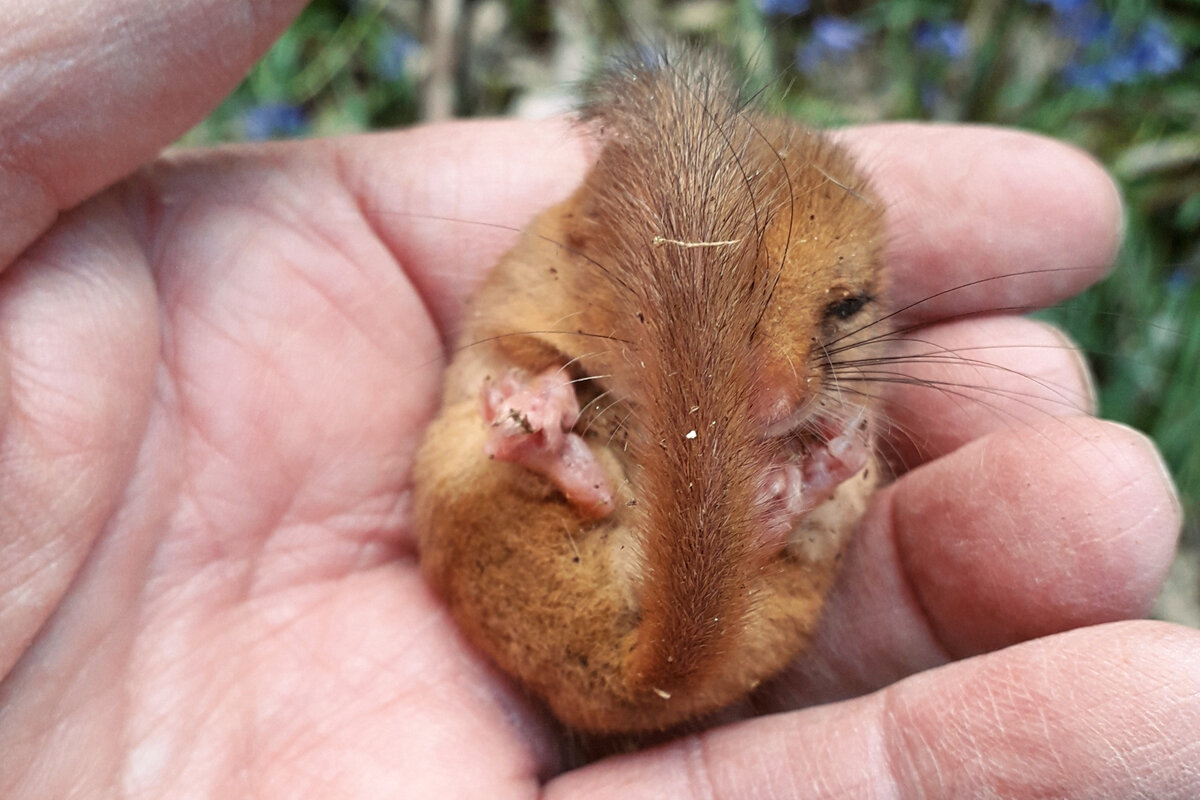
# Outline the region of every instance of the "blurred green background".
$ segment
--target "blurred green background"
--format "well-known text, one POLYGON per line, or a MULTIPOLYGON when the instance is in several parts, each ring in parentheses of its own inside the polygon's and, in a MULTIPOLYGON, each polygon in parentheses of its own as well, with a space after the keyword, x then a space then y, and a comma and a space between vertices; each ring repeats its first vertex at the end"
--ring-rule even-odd
POLYGON ((1122 187, 1128 210, 1127 235, 1117 268, 1107 281, 1047 314, 1069 331, 1093 359, 1103 415, 1135 426, 1156 438, 1179 484, 1190 516, 1183 554, 1172 577, 1180 607, 1160 608, 1159 614, 1200 625, 1197 602, 1200 490, 1200 68, 1200 2, 975 1, 811 2, 807 0, 561 0, 315 0, 223 106, 184 138, 186 143, 324 135, 396 126, 452 116, 514 114, 541 116, 571 108, 573 86, 626 41, 649 41, 660 33, 718 45, 745 67, 750 85, 763 86, 771 106, 820 126, 894 119, 929 119, 994 123, 1037 131, 1074 142, 1106 163, 1122 187))

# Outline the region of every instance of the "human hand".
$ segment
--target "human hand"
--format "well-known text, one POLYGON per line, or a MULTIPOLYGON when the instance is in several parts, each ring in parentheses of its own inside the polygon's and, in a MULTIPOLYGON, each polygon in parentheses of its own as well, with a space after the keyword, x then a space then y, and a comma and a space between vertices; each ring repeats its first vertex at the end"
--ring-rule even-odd
MULTIPOLYGON (((135 796, 499 797, 530 793, 632 796, 881 794, 920 795, 1192 796, 1200 725, 1196 632, 1150 622, 1103 623, 1144 614, 1169 560, 1179 516, 1160 464, 1144 437, 1085 416, 1088 386, 1072 353, 1042 326, 1005 315, 929 326, 920 336, 951 348, 978 336, 1007 346, 975 354, 1031 373, 913 365, 954 381, 990 384, 979 402, 899 386, 891 401, 899 460, 915 468, 879 494, 862 526, 814 649, 763 698, 761 710, 779 711, 662 748, 562 774, 554 726, 465 644, 420 579, 406 505, 410 458, 436 400, 445 341, 471 288, 535 211, 569 191, 587 165, 586 147, 563 124, 471 123, 380 136, 172 154, 53 220, 53 215, 135 168, 227 89, 240 67, 189 62, 216 41, 247 63, 285 20, 283 7, 249 25, 179 3, 146 48, 153 17, 133 11, 96 41, 82 12, 38 17, 33 53, 65 72, 30 114, 3 113, 0 214, 8 266, 0 278, 0 376, 5 404, 0 442, 0 794, 6 797, 135 796), (56 59, 65 24, 69 42, 97 58, 56 59), (856 698, 795 712, 805 703, 856 698), (917 410, 940 412, 935 428, 917 410)), ((894 207, 892 262, 901 305, 986 275, 1062 269, 948 294, 912 309, 930 318, 1055 301, 1099 276, 1113 251, 1119 216, 1109 182, 1091 163, 1053 143, 999 131, 890 126, 847 133, 894 207)), ((39 86, 7 81, 0 109, 20 108, 39 86)))

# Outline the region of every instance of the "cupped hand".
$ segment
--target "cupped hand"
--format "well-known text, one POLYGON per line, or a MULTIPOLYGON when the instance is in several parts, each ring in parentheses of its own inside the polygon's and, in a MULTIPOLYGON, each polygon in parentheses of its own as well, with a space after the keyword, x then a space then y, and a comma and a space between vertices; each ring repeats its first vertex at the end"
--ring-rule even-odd
MULTIPOLYGON (((1119 204, 1108 180, 1090 160, 1045 139, 994 130, 892 125, 846 132, 889 203, 893 296, 908 358, 888 367, 916 379, 888 383, 889 453, 904 474, 877 495, 855 541, 815 646, 759 697, 745 720, 650 751, 564 773, 557 730, 537 707, 466 645, 420 578, 407 504, 411 456, 435 405, 446 348, 470 290, 536 210, 565 195, 587 167, 589 147, 564 123, 471 123, 365 137, 170 154, 137 169, 236 79, 236 63, 181 71, 210 38, 247 63, 287 18, 283 6, 259 16, 176 14, 158 33, 164 40, 125 59, 146 19, 104 28, 99 44, 81 17, 28 16, 49 29, 29 47, 49 61, 64 43, 98 57, 54 61, 55 69, 93 71, 19 118, 5 114, 0 180, 7 265, 0 282, 0 795, 10 798, 228 796, 292 797, 721 796, 1194 796, 1200 723, 1200 634, 1174 626, 1124 621, 1144 614, 1167 568, 1179 523, 1178 505, 1152 446, 1136 432, 1092 419, 1086 371, 1058 333, 1014 315, 978 313, 1052 303, 1102 275, 1119 237, 1119 204), (130 113, 149 102, 163 106, 160 116, 130 113)), ((31 88, 5 83, 7 108, 31 88)))

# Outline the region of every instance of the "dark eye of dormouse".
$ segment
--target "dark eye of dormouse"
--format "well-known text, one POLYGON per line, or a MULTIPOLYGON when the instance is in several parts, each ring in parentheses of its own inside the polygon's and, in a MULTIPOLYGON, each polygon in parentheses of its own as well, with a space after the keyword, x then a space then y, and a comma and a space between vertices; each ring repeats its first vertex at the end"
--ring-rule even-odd
POLYGON ((826 308, 826 317, 835 318, 841 320, 846 320, 858 313, 871 299, 865 295, 852 295, 831 303, 826 308))

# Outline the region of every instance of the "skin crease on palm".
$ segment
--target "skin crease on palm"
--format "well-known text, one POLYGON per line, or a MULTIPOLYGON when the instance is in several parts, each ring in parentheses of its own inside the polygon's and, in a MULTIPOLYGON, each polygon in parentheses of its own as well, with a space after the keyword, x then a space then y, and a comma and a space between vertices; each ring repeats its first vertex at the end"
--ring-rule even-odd
MULTIPOLYGON (((1170 562, 1180 509, 1156 453, 1139 433, 1091 418, 1087 375, 1060 335, 1007 314, 925 326, 920 336, 942 347, 984 346, 977 355, 1020 371, 922 367, 931 376, 995 387, 981 403, 901 387, 888 398, 898 457, 914 468, 877 495, 857 536, 815 644, 761 700, 760 715, 656 749, 563 773, 553 725, 464 643, 419 577, 407 506, 410 459, 436 401, 446 345, 470 289, 537 210, 568 192, 587 166, 589 147, 563 123, 482 122, 363 137, 154 156, 212 107, 295 14, 300 3, 177 2, 11 3, 0 58, 0 352, 0 796, 8 798, 124 797, 862 797, 1196 797, 1200 786, 1200 633, 1135 618, 1145 613, 1170 562)), ((1101 276, 1119 239, 1119 207, 1109 179, 1088 158, 1052 141, 999 130, 890 126, 844 132, 890 205, 890 260, 899 305, 981 277, 1046 268, 1060 271, 949 294, 909 312, 909 321, 1057 301, 1101 276)))

